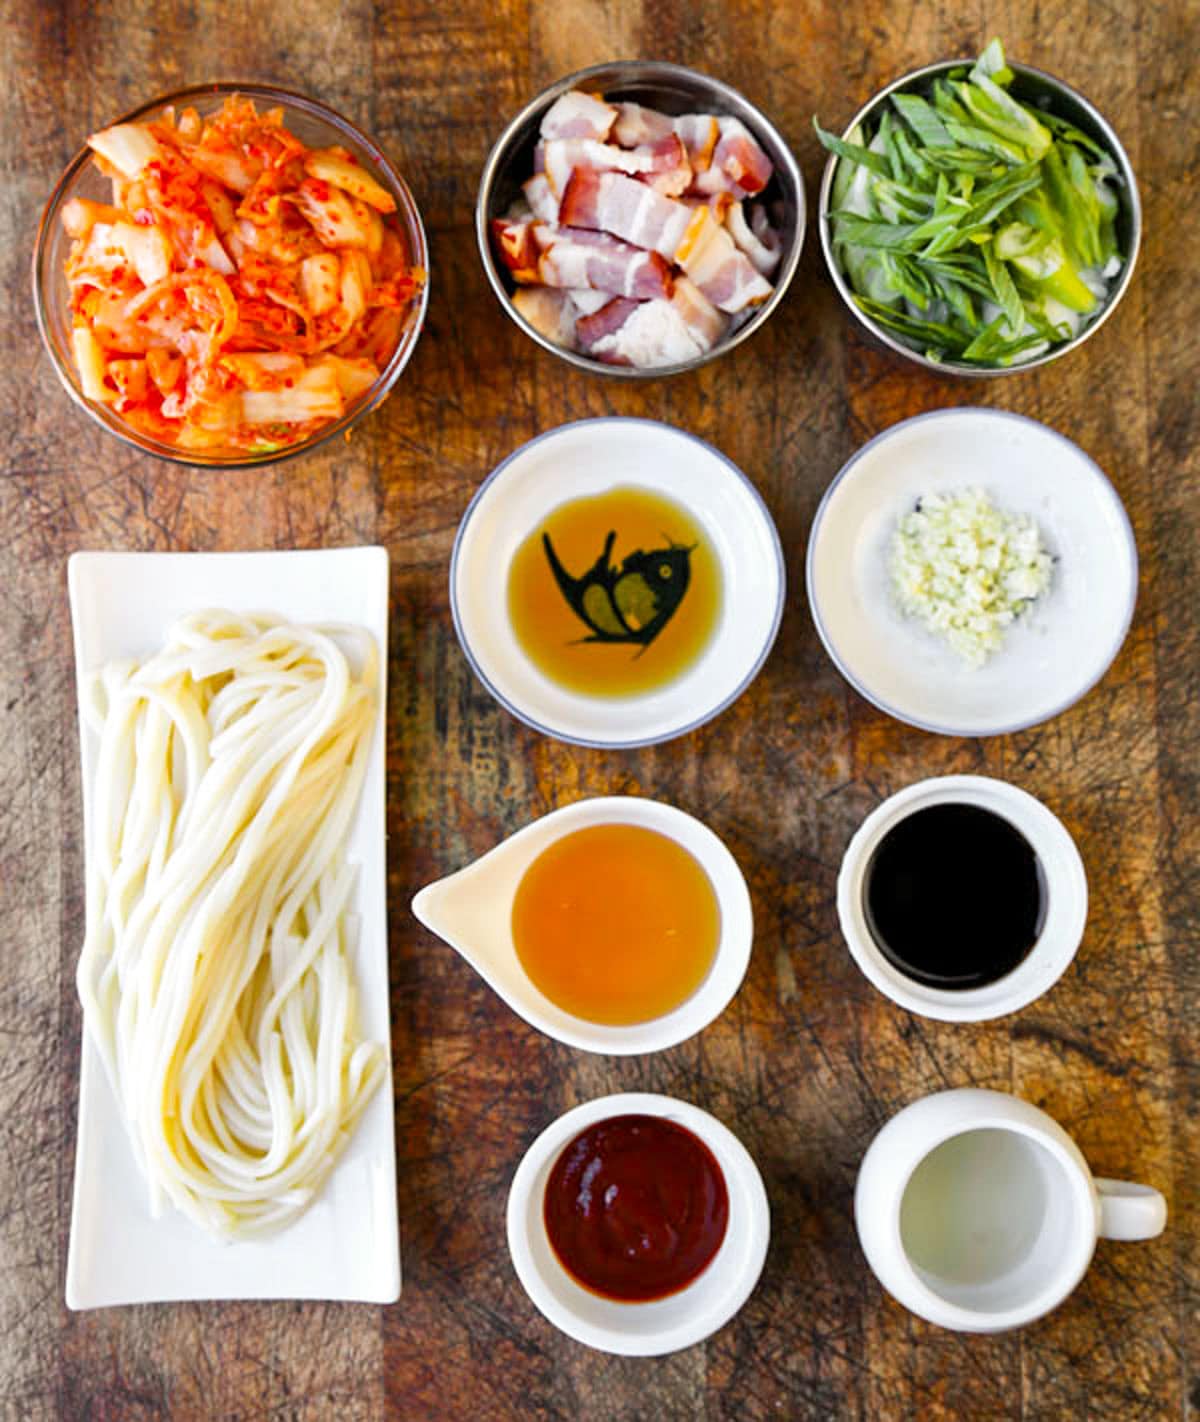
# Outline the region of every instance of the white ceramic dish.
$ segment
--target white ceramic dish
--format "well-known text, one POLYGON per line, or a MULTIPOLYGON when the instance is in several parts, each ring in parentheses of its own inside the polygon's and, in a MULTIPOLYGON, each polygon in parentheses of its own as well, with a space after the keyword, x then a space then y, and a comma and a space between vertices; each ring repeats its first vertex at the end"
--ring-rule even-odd
POLYGON ((1016 1012, 1049 990, 1072 963, 1086 926, 1088 895, 1085 869, 1074 841, 1059 819, 1035 797, 1006 782, 978 775, 928 778, 898 792, 879 805, 857 830, 844 854, 837 885, 838 914, 842 933, 857 964, 874 986, 902 1007, 924 1016, 946 1021, 982 1021, 1016 1012), (1046 907, 1038 939, 1024 960, 1006 976, 986 986, 958 991, 937 988, 915 981, 893 966, 877 945, 868 925, 864 902, 867 872, 876 849, 893 826, 917 811, 945 803, 970 804, 995 813, 1017 829, 1034 850, 1043 876, 1046 907))
MULTIPOLYGON (((155 1220, 118 1108, 93 1045, 84 1034, 74 1192, 65 1297, 72 1310, 160 1300, 308 1298, 392 1302, 400 1295, 400 1273, 391 1080, 384 842, 386 685, 380 685, 380 712, 366 778, 349 843, 349 858, 360 866, 353 909, 362 920, 356 969, 362 1032, 388 1047, 388 1075, 365 1111, 347 1148, 313 1206, 284 1232, 259 1240, 222 1244, 169 1208, 155 1220)), ((70 559, 69 580, 78 679, 113 658, 143 656, 160 646, 172 620, 211 605, 246 611, 272 611, 296 620, 354 622, 367 628, 378 642, 384 676, 387 662, 388 556, 382 547, 326 551, 233 553, 80 553, 70 559)), ((97 739, 81 725, 85 857, 90 851, 90 817, 97 739)))
POLYGON ((628 748, 664 741, 689 732, 719 714, 747 688, 767 658, 782 615, 785 587, 782 550, 771 516, 751 481, 711 445, 667 425, 642 419, 608 417, 570 423, 535 438, 504 460, 481 485, 461 521, 451 561, 450 590, 455 629, 470 664, 488 690, 511 713, 535 729, 562 740, 590 746, 628 748), (646 695, 618 699, 589 697, 568 692, 545 677, 520 649, 506 613, 509 564, 518 547, 553 509, 575 498, 595 495, 620 485, 644 486, 683 505, 707 534, 719 558, 725 587, 718 629, 697 662, 672 683, 646 695))
POLYGON ((459 952, 510 1007, 534 1027, 569 1046, 611 1055, 632 1055, 662 1050, 689 1038, 715 1020, 736 993, 748 968, 753 936, 752 906, 745 880, 733 856, 719 838, 697 819, 665 803, 629 796, 592 798, 561 808, 524 827, 465 868, 420 890, 411 905, 417 919, 459 952), (532 861, 562 835, 603 822, 633 824, 670 836, 690 852, 705 870, 717 896, 721 919, 720 938, 712 967, 700 987, 674 1011, 653 1020, 623 1027, 592 1023, 564 1011, 542 994, 527 976, 516 953, 511 928, 512 906, 517 886, 532 861))
POLYGON ((1004 411, 964 408, 938 411, 901 422, 870 441, 848 461, 828 489, 813 522, 807 560, 808 597, 818 633, 839 670, 864 697, 895 718, 934 733, 974 736, 1001 734, 1046 721, 1075 703, 1103 676, 1125 640, 1136 600, 1138 565, 1132 529, 1116 491, 1096 464, 1068 439, 1036 421, 1004 411), (923 494, 981 486, 1001 509, 1032 514, 1055 561, 1052 588, 1009 627, 1004 646, 980 669, 970 669, 946 644, 895 608, 888 573, 888 545, 898 520, 923 494))
POLYGON ((507 1207, 508 1244, 516 1273, 532 1302, 551 1323, 575 1340, 604 1352, 634 1356, 654 1356, 679 1351, 710 1336, 738 1312, 756 1285, 765 1260, 770 1234, 770 1208, 759 1171, 741 1142, 715 1118, 693 1105, 660 1094, 613 1094, 571 1109, 553 1123, 532 1143, 512 1180, 507 1207), (713 1261, 693 1283, 676 1294, 648 1303, 624 1303, 604 1298, 582 1287, 562 1268, 551 1246, 544 1226, 543 1205, 547 1180, 561 1149, 590 1124, 625 1113, 661 1116, 693 1132, 709 1147, 722 1169, 730 1201, 726 1235, 713 1261))

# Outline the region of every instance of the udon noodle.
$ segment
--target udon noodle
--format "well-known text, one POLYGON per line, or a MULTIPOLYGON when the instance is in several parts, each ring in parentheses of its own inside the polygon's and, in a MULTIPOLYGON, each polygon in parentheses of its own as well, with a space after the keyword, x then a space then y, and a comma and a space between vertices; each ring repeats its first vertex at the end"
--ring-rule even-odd
POLYGON ((165 1198, 198 1224, 220 1235, 260 1234, 286 1225, 314 1199, 387 1067, 381 1045, 360 1040, 352 963, 356 919, 347 911, 355 880, 344 849, 367 767, 376 711, 379 657, 365 630, 288 625, 273 617, 206 610, 176 622, 162 651, 143 664, 111 663, 93 681, 85 708, 101 739, 92 795, 86 938, 77 974, 85 1021, 121 1106, 157 1214, 165 1198))

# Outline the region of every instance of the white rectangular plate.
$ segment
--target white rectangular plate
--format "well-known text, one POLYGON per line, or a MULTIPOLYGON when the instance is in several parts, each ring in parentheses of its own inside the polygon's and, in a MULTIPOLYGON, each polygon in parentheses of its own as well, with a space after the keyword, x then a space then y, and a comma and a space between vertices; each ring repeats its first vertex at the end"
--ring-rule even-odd
MULTIPOLYGON (((78 682, 112 658, 146 657, 161 646, 174 619, 208 607, 274 613, 296 622, 351 622, 368 628, 378 643, 381 661, 380 707, 368 771, 348 847, 348 858, 360 866, 354 908, 361 922, 356 965, 361 1030, 387 1048, 389 1070, 317 1200, 296 1222, 278 1234, 247 1242, 220 1242, 168 1206, 158 1219, 150 1214, 147 1190, 98 1054, 84 1033, 74 1191, 65 1299, 72 1310, 152 1301, 286 1298, 394 1302, 400 1293, 400 1272, 390 1055, 385 850, 385 731, 389 557, 382 547, 343 550, 234 553, 76 553, 68 572, 78 682)), ((90 858, 92 785, 96 769, 97 737, 81 724, 85 856, 90 858)))

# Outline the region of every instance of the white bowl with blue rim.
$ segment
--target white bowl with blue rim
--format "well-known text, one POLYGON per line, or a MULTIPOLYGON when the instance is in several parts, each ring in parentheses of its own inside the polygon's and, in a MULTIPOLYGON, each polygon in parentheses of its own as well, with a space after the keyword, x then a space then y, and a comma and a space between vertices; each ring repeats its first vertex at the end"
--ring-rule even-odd
POLYGON ((710 444, 668 425, 643 419, 608 417, 578 421, 546 432, 519 448, 492 471, 474 496, 460 524, 451 560, 450 593, 455 629, 468 662, 488 691, 512 714, 536 730, 562 741, 600 748, 634 748, 682 736, 718 715, 749 686, 765 661, 776 636, 784 605, 785 577, 781 544, 771 516, 750 478, 710 444), (706 536, 720 563, 723 587, 717 627, 700 656, 669 684, 628 697, 591 696, 567 690, 544 675, 519 645, 508 616, 508 575, 515 551, 553 510, 570 501, 629 486, 646 489, 680 504, 706 536))
POLYGON ((830 485, 814 517, 807 556, 807 590, 816 629, 839 671, 863 697, 894 718, 933 733, 976 737, 1008 733, 1044 722, 1065 711, 1097 684, 1117 656, 1130 626, 1137 595, 1138 559, 1131 525, 1116 489, 1095 462, 1074 443, 1046 425, 1007 411, 968 407, 937 411, 899 422, 857 450, 830 485), (1006 630, 1003 645, 978 669, 968 665, 944 641, 898 609, 889 578, 889 545, 899 520, 925 495, 980 487, 1003 512, 1031 514, 1054 561, 1050 589, 1024 609, 1006 630))

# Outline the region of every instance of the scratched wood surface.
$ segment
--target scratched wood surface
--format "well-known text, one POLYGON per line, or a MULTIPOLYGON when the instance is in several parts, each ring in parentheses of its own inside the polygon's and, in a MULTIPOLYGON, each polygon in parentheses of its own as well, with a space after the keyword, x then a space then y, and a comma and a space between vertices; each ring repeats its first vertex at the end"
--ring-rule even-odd
POLYGON ((1196 1357, 1200 1083, 1194 1058, 1200 962, 1200 494, 1195 385, 1198 10, 1186 0, 1151 3, 731 3, 727 0, 499 0, 482 3, 201 0, 0 0, 4 321, 0 331, 0 705, 0 1419, 414 1419, 437 1418, 1160 1419, 1200 1413, 1196 1357), (81 1029, 72 976, 82 928, 80 798, 64 563, 77 548, 198 549, 331 546, 378 541, 392 556, 392 683, 388 717, 392 998, 404 1294, 398 1307, 218 1304, 68 1313, 62 1303, 81 1029), (923 375, 862 345, 836 300, 811 235, 792 294, 765 330, 731 357, 692 376, 633 388, 583 376, 536 349, 505 319, 483 281, 470 226, 477 173, 505 116, 561 73, 608 57, 665 57, 720 74, 764 107, 794 145, 814 197, 821 165, 809 118, 837 127, 877 86, 918 63, 978 49, 994 30, 1016 56, 1069 78, 1116 124, 1140 174, 1148 234, 1138 273, 1120 311, 1082 351, 1048 369, 978 386, 923 375), (26 276, 36 217, 61 167, 89 131, 146 96, 213 77, 267 79, 312 92, 371 130, 408 175, 431 233, 433 296, 428 327, 398 391, 348 442, 263 474, 188 472, 133 455, 90 424, 64 397, 37 342, 26 276), (792 590, 776 650, 754 687, 715 724, 668 746, 625 755, 574 750, 537 737, 504 714, 473 679, 454 641, 447 604, 447 560, 458 518, 487 469, 529 436, 572 418, 604 412, 663 418, 710 439, 754 478, 779 524, 792 590), (893 723, 849 692, 821 650, 802 595, 804 541, 820 493, 855 446, 907 414, 970 401, 1026 412, 1075 438, 1112 476, 1132 516, 1143 561, 1139 607, 1129 641, 1100 687, 1046 727, 981 743, 931 737, 893 723), (546 810, 584 795, 628 791, 665 798, 704 818, 732 847, 752 885, 758 932, 747 982, 719 1022, 692 1042, 647 1060, 600 1059, 557 1046, 525 1026, 406 912, 410 893, 546 810), (737 1131, 761 1166, 773 1209, 773 1242, 760 1286, 737 1319, 706 1343, 666 1360, 615 1360, 572 1344, 540 1318, 515 1280, 503 1238, 503 1211, 510 1174, 533 1135, 568 1106, 611 1090, 648 1088, 700 1103, 737 1131), (1149 1245, 1101 1245, 1087 1279, 1061 1310, 1019 1334, 976 1339, 933 1330, 888 1299, 866 1269, 850 1220, 854 1173, 871 1136, 896 1109, 930 1090, 969 1083, 1017 1091, 1062 1120, 1099 1172, 1155 1182, 1172 1204, 1169 1232, 1149 1245), (1093 887, 1092 911, 1078 961, 1054 991, 1012 1020, 949 1027, 908 1016, 872 991, 851 964, 835 924, 834 875, 849 834, 880 798, 920 777, 955 770, 1003 775, 1044 798, 1078 837, 1093 887))

